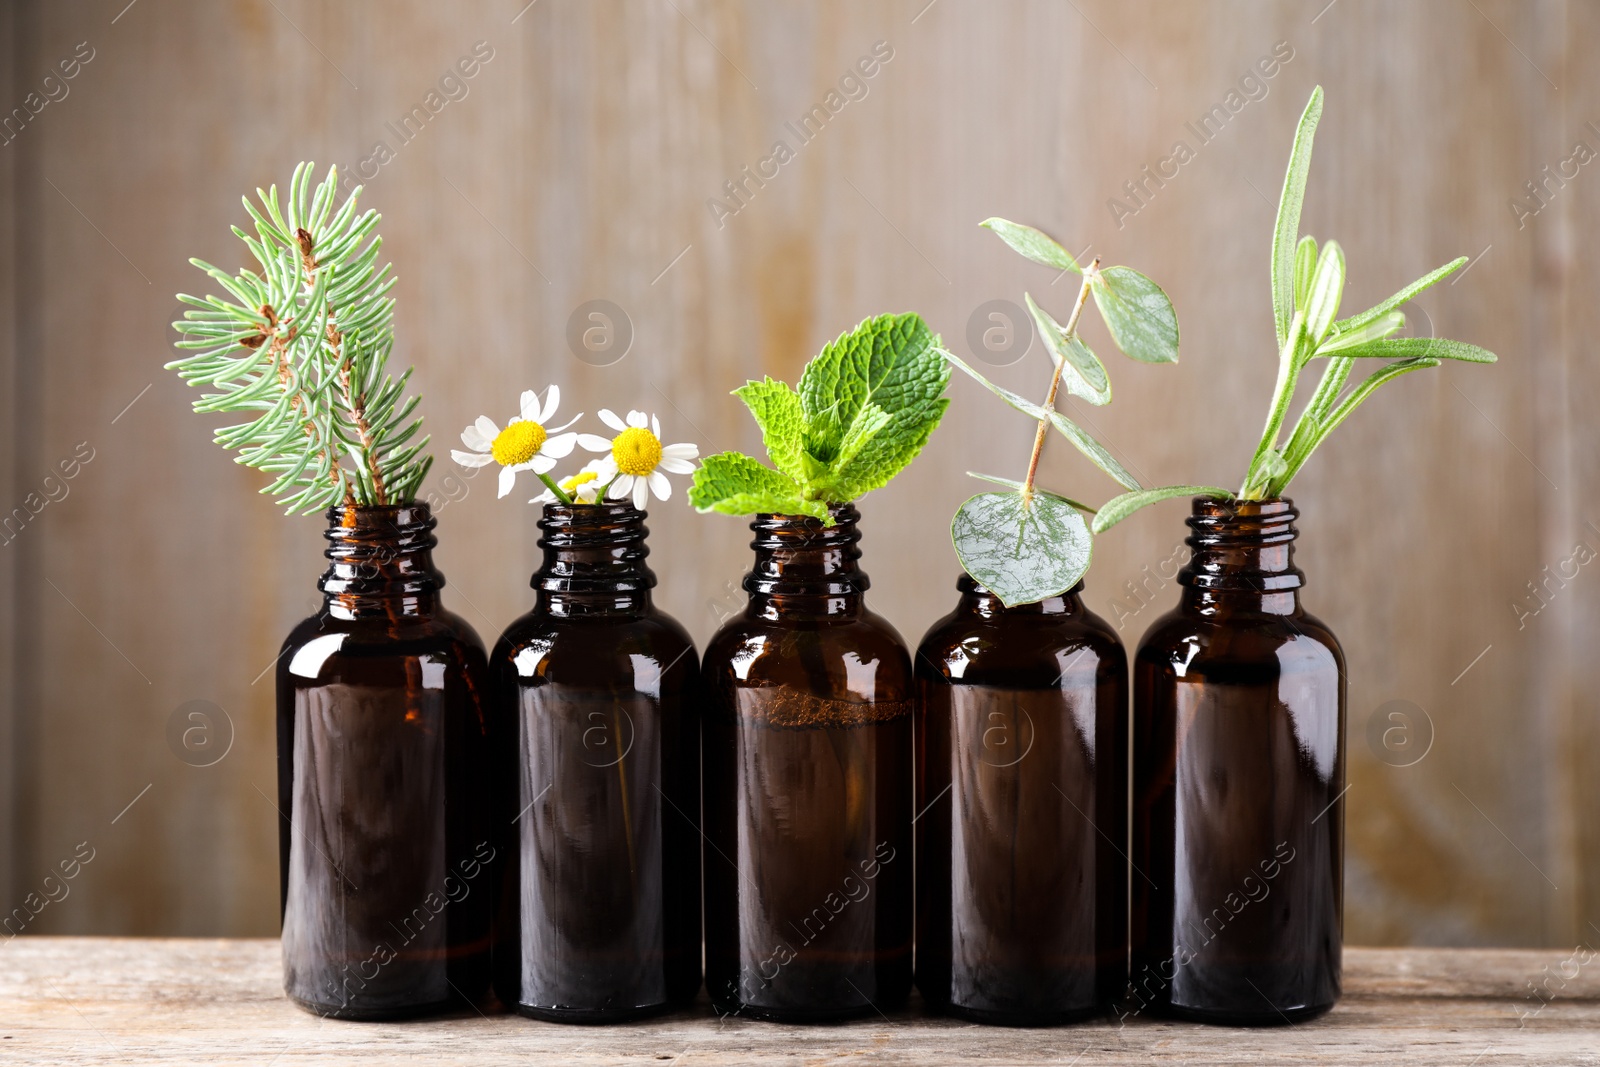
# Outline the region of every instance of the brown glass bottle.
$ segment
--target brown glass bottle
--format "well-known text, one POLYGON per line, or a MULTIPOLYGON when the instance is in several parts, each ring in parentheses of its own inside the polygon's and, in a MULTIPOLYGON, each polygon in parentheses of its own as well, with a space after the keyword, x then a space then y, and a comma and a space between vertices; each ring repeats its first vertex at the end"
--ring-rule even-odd
POLYGON ((1128 690, 1126 653, 1111 626, 1083 606, 1080 583, 1064 595, 1009 609, 979 583, 962 574, 957 609, 929 629, 914 658, 917 683, 917 985, 929 1007, 976 1021, 1009 1025, 1046 1025, 1084 1018, 1108 1009, 1124 991, 1127 972, 1127 884, 1128 690))
POLYGON ((281 886, 285 991, 298 1005, 319 1014, 354 1019, 394 1019, 426 1014, 477 999, 488 991, 493 846, 487 791, 486 656, 471 625, 439 605, 444 578, 431 564, 435 522, 426 505, 330 508, 323 609, 290 632, 277 661, 281 886))
POLYGON ((1193 502, 1190 563, 1180 572, 1181 604, 1153 624, 1136 653, 1133 752, 1132 974, 1128 1009, 1233 1025, 1274 1025, 1326 1012, 1339 997, 1341 974, 1345 683, 1343 655, 1335 635, 1298 603, 1304 575, 1292 564, 1296 512, 1290 501, 1230 502, 1202 499, 1193 502))
POLYGON ((758 515, 753 523, 755 565, 744 581, 749 605, 715 634, 705 652, 704 780, 707 986, 717 1012, 785 1022, 818 1022, 886 1012, 903 1004, 911 985, 913 749, 911 664, 905 646, 891 625, 862 603, 868 580, 858 567, 858 511, 846 505, 833 507, 833 527, 805 517, 758 515))
POLYGON ((502 1001, 524 1015, 558 1021, 596 1024, 625 1020, 688 1003, 700 987, 700 885, 698 659, 684 627, 652 605, 645 514, 622 502, 593 505, 546 505, 541 519, 543 563, 532 579, 536 606, 507 629, 493 651, 496 822, 508 832, 495 935, 495 988, 502 1001))

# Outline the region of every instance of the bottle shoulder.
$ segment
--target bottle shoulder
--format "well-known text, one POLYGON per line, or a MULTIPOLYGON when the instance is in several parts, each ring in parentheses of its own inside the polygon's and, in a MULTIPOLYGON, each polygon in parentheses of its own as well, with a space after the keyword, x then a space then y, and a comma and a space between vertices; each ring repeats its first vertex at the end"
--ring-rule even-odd
POLYGON ((1059 615, 1005 614, 988 617, 957 611, 936 623, 920 642, 914 662, 918 676, 955 683, 1030 688, 1052 688, 1067 683, 1069 677, 1094 678, 1103 672, 1120 675, 1126 671, 1127 653, 1119 637, 1104 619, 1087 611, 1059 615))
POLYGON ((665 673, 678 666, 692 672, 699 665, 693 642, 687 630, 673 617, 653 607, 624 615, 558 616, 536 608, 513 622, 499 638, 490 657, 497 670, 506 671, 519 678, 603 686, 606 677, 619 671, 633 677, 638 671, 665 673))
POLYGON ((1302 608, 1290 614, 1262 613, 1228 613, 1214 616, 1177 608, 1158 619, 1141 638, 1134 660, 1180 674, 1205 674, 1208 664, 1223 670, 1255 664, 1274 674, 1327 669, 1344 674, 1345 661, 1341 643, 1328 625, 1302 608))
POLYGON ((744 689, 774 686, 817 687, 827 678, 827 686, 842 692, 874 694, 873 700, 904 699, 909 690, 912 673, 910 653, 896 629, 884 617, 865 611, 846 620, 770 620, 746 612, 725 622, 708 643, 703 660, 703 673, 712 684, 728 683, 744 689))

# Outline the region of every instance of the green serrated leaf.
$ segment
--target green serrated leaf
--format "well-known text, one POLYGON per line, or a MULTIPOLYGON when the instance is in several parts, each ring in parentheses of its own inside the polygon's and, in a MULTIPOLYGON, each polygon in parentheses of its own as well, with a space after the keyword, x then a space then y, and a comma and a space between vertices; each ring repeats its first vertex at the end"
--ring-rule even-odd
POLYGON ((1081 274, 1081 269, 1074 258, 1065 248, 1038 229, 996 217, 983 221, 980 225, 996 233, 1015 251, 1035 262, 1061 270, 1068 270, 1081 274))
POLYGON ((1294 292, 1294 263, 1298 242, 1300 219, 1315 133, 1322 112, 1323 92, 1319 84, 1313 91, 1298 126, 1284 183, 1274 230, 1271 271, 1272 295, 1279 348, 1288 341, 1290 323, 1295 309, 1294 292))
POLYGON ((798 481, 807 477, 802 460, 805 417, 799 395, 786 383, 766 376, 760 381, 751 380, 734 392, 748 407, 761 430, 766 451, 778 470, 798 481))
POLYGON ((979 494, 967 500, 956 513, 951 526, 952 541, 965 571, 1010 607, 1060 595, 1074 587, 1089 569, 1093 542, 1082 514, 1072 505, 1050 495, 1036 494, 1029 500, 1014 492, 979 494))
POLYGON ((791 478, 744 454, 730 451, 707 456, 696 470, 688 494, 689 502, 701 513, 712 511, 734 515, 766 513, 791 515, 800 514, 814 516, 831 525, 831 519, 825 502, 804 500, 799 485, 791 478))
POLYGON ((1170 300, 1160 286, 1139 272, 1125 266, 1113 266, 1100 271, 1092 281, 1092 291, 1097 307, 1119 349, 1131 358, 1148 363, 1176 363, 1179 355, 1179 329, 1176 315, 1170 300))
POLYGON ((949 405, 943 394, 951 371, 941 358, 939 340, 917 314, 900 314, 869 319, 831 343, 806 366, 798 387, 806 422, 806 450, 823 468, 808 467, 804 488, 807 498, 819 495, 833 502, 848 502, 887 483, 918 455, 949 405))
POLYGON ((1407 337, 1390 337, 1365 342, 1338 349, 1334 354, 1346 358, 1419 359, 1447 359, 1477 363, 1495 363, 1498 357, 1488 350, 1463 342, 1441 338, 1407 337))
POLYGON ((1025 293, 1025 302, 1038 330, 1054 360, 1064 366, 1061 383, 1071 395, 1078 396, 1097 406, 1109 403, 1112 394, 1109 379, 1103 366, 1090 349, 1076 335, 1068 339, 1062 326, 1038 305, 1029 294, 1025 293))

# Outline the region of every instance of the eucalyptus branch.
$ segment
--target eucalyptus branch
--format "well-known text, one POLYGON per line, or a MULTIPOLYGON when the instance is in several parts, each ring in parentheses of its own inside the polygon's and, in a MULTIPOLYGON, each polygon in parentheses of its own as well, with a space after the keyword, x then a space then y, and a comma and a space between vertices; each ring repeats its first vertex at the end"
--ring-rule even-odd
POLYGON ((1117 348, 1131 358, 1150 363, 1177 362, 1179 337, 1177 319, 1167 295, 1151 279, 1123 265, 1101 269, 1099 257, 1084 268, 1057 242, 1037 229, 993 217, 983 223, 1022 256, 1056 270, 1072 270, 1084 279, 1064 327, 1025 293, 1025 300, 1035 326, 1055 362, 1044 404, 1036 404, 991 381, 950 352, 940 352, 944 359, 1036 423, 1035 437, 1024 482, 973 472, 969 474, 1006 488, 969 497, 952 519, 951 538, 965 571, 1010 607, 1060 595, 1080 580, 1091 562, 1092 536, 1084 515, 1098 516, 1094 508, 1069 497, 1036 487, 1036 478, 1046 436, 1052 427, 1125 490, 1140 491, 1139 482, 1095 439, 1054 407, 1061 388, 1093 405, 1109 404, 1112 389, 1104 367, 1077 332, 1091 294, 1117 348))
MULTIPOLYGON (((1076 336, 1077 327, 1091 291, 1092 282, 1098 275, 1099 257, 1096 257, 1085 272, 1073 310, 1063 332, 1069 341, 1076 336)), ((1039 420, 1025 480, 1020 490, 1024 497, 1031 496, 1037 471, 1048 430, 1048 420, 1039 420)), ((1043 406, 1046 410, 1053 410, 1066 362, 1057 359, 1043 406)))

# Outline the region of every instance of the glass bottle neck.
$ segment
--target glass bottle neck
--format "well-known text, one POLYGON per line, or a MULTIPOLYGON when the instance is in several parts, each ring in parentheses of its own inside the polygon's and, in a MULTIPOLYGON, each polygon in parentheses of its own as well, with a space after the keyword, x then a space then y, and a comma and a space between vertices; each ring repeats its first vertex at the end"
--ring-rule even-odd
POLYGON ((1046 598, 1037 602, 1007 608, 999 598, 970 576, 962 573, 955 584, 962 595, 957 609, 959 613, 986 618, 996 618, 1003 615, 1009 618, 1040 617, 1068 617, 1085 613, 1081 598, 1085 583, 1081 581, 1061 595, 1046 598))
POLYGON ((324 595, 324 610, 334 618, 351 619, 374 617, 427 617, 437 610, 439 591, 446 581, 432 563, 431 550, 437 544, 433 532, 436 523, 427 504, 365 507, 339 506, 328 509, 325 556, 331 563, 317 584, 324 595))
POLYGON ((871 583, 859 566, 859 512, 850 504, 830 506, 833 525, 825 527, 820 520, 807 516, 759 514, 749 526, 756 535, 750 546, 755 550, 754 566, 744 579, 751 613, 765 619, 852 618, 862 613, 863 593, 871 583))
POLYGON ((1183 588, 1183 608, 1205 614, 1240 611, 1268 614, 1291 615, 1299 611, 1298 590, 1304 585, 1304 575, 1293 564, 1293 544, 1298 532, 1293 523, 1299 514, 1289 499, 1258 501, 1231 501, 1197 498, 1188 524, 1192 531, 1187 540, 1193 555, 1176 579, 1183 588))
POLYGON ((649 608, 656 577, 644 561, 648 556, 646 514, 627 503, 607 503, 591 505, 546 504, 538 525, 543 534, 537 543, 544 551, 543 563, 530 582, 537 594, 537 609, 558 616, 575 616, 637 613, 649 608))

